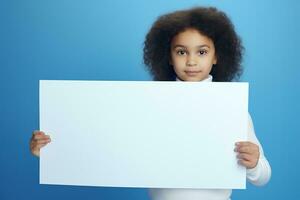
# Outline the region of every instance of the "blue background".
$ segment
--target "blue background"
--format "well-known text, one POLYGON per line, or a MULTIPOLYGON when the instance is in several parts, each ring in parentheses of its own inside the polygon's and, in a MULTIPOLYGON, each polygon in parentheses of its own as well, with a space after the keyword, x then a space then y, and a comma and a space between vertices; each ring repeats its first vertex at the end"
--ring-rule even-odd
POLYGON ((9 0, 0 2, 0 90, 1 94, 0 107, 1 142, 0 147, 0 199, 82 199, 148 199, 146 189, 39 185, 39 167, 38 158, 33 157, 29 151, 29 140, 34 129, 38 129, 38 80, 43 79, 108 80, 151 80, 142 63, 142 50, 144 37, 157 16, 176 9, 188 8, 195 5, 212 5, 226 12, 233 21, 246 49, 244 60, 245 71, 241 81, 250 81, 250 101, 249 110, 252 115, 257 135, 263 146, 272 167, 272 178, 267 186, 259 188, 248 184, 247 190, 234 190, 232 199, 295 199, 300 195, 298 182, 300 178, 299 143, 299 104, 300 100, 299 85, 300 66, 298 60, 300 56, 299 46, 300 18, 300 1, 278 1, 274 0, 256 1, 235 1, 231 0, 215 1, 161 1, 157 0, 147 1, 132 0, 128 1, 81 1, 69 0, 49 1, 31 0, 23 1, 9 0))

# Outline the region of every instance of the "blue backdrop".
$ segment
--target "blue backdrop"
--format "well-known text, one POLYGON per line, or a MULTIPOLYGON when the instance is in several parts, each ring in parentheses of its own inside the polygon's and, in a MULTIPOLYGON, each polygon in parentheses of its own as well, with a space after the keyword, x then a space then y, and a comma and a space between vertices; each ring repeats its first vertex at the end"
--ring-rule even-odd
POLYGON ((53 1, 29 0, 25 1, 9 0, 0 0, 0 90, 1 94, 0 107, 1 142, 0 147, 0 199, 78 199, 147 199, 147 189, 64 186, 55 186, 39 185, 39 161, 29 153, 29 139, 33 130, 38 128, 38 80, 43 79, 108 80, 151 80, 142 63, 142 50, 144 37, 156 17, 166 12, 198 5, 211 5, 225 11, 233 21, 246 49, 244 60, 245 71, 242 80, 250 82, 250 101, 249 110, 252 115, 257 135, 262 144, 273 170, 272 178, 269 184, 261 188, 248 185, 247 190, 234 190, 232 199, 295 199, 299 195, 300 163, 298 153, 299 149, 299 119, 300 103, 299 80, 300 68, 298 60, 300 58, 299 41, 300 24, 297 20, 300 16, 300 1, 278 1, 274 0, 256 1, 235 1, 231 0, 217 1, 182 1, 178 0, 168 1, 155 0, 147 1, 134 0, 128 1, 117 0, 103 1, 85 1, 65 0, 53 1))

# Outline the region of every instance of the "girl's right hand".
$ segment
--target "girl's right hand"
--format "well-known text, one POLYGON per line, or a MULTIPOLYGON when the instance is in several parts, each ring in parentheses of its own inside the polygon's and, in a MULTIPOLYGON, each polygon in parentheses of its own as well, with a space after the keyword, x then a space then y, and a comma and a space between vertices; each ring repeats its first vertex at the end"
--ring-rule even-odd
POLYGON ((51 141, 50 136, 45 134, 44 132, 36 130, 37 131, 34 131, 30 140, 30 150, 32 154, 38 157, 39 157, 40 153, 40 149, 46 145, 51 141))

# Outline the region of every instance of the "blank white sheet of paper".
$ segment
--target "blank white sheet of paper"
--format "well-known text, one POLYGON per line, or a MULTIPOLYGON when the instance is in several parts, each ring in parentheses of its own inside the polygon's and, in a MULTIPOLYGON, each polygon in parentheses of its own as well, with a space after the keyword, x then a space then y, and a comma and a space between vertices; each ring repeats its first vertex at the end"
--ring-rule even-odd
POLYGON ((224 189, 244 189, 246 185, 246 169, 238 164, 234 147, 235 142, 247 140, 248 112, 248 83, 200 82, 150 81, 72 81, 40 80, 40 129, 51 136, 51 143, 41 149, 40 162, 40 184, 49 184, 89 186, 156 188, 192 188, 211 189, 215 188, 224 189))

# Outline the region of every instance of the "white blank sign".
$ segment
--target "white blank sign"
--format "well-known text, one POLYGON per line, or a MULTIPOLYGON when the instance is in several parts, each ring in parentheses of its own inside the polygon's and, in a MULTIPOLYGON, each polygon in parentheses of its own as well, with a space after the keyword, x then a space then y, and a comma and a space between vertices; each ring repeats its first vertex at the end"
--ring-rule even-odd
POLYGON ((48 145, 41 150, 40 165, 40 184, 123 187, 162 188, 221 188, 245 188, 246 180, 246 169, 238 164, 234 150, 234 142, 246 140, 248 117, 248 83, 188 82, 160 81, 56 81, 40 80, 40 129, 50 135, 52 140, 48 145))

